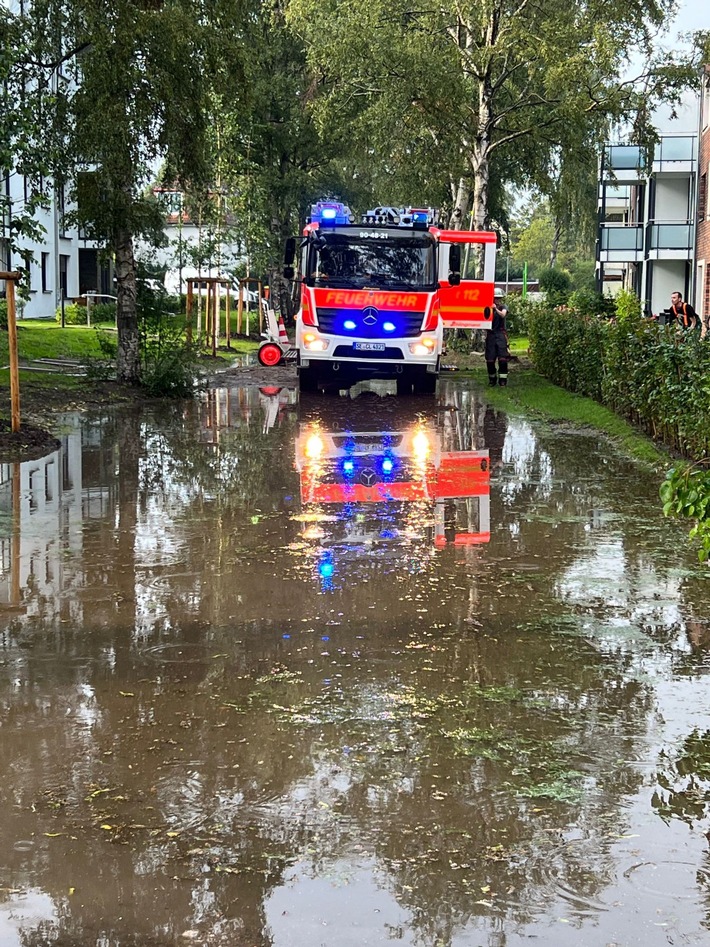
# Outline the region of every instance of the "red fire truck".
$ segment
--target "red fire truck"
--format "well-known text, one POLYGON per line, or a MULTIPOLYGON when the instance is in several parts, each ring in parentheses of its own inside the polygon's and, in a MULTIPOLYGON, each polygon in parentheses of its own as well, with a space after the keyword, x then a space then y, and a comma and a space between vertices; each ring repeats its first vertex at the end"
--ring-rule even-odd
POLYGON ((440 368, 444 328, 490 328, 493 304, 496 238, 495 233, 446 230, 436 226, 430 209, 378 207, 364 215, 358 224, 347 206, 336 201, 313 204, 298 255, 295 238, 287 242, 285 276, 294 279, 297 265, 301 291, 301 306, 296 318, 296 343, 300 390, 310 392, 326 386, 345 388, 365 378, 396 379, 398 393, 433 393, 440 368))

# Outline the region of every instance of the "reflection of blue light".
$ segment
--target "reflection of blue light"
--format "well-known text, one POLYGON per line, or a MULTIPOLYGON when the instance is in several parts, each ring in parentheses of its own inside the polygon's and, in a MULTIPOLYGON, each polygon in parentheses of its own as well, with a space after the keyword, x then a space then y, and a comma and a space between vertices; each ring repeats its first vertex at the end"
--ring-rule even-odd
POLYGON ((356 323, 352 320, 346 320, 343 324, 344 328, 348 330, 352 330, 356 328, 356 323))
POLYGON ((320 578, 320 582, 321 592, 332 592, 334 587, 333 584, 333 577, 335 574, 335 563, 333 560, 333 553, 329 551, 322 553, 318 563, 318 574, 320 578))
POLYGON ((396 328, 395 324, 391 322, 388 321, 383 323, 383 327, 384 331, 389 332, 394 332, 396 328))
POLYGON ((393 470, 394 464, 392 460, 386 457, 382 462, 382 469, 384 473, 389 473, 393 470))
POLYGON ((352 473, 354 471, 355 465, 352 460, 345 460, 343 463, 343 471, 348 474, 352 473))
POLYGON ((391 539, 396 538, 397 534, 396 530, 383 529, 380 533, 380 537, 386 539, 391 539))
POLYGON ((335 567, 332 554, 329 550, 322 554, 318 563, 318 571, 322 579, 326 581, 323 587, 327 587, 327 581, 331 579, 335 571, 335 567))

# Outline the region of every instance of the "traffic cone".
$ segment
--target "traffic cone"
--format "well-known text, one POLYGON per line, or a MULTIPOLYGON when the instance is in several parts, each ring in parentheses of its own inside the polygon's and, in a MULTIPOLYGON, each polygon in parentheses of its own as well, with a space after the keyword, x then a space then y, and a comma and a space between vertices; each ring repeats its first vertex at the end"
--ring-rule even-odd
POLYGON ((285 326, 281 315, 279 312, 278 317, 278 340, 280 344, 289 345, 289 341, 285 326))

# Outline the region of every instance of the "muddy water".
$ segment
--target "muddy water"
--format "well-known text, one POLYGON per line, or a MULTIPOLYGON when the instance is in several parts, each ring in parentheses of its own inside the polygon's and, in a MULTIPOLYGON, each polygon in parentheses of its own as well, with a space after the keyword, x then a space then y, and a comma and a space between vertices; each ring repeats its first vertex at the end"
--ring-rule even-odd
POLYGON ((250 388, 208 392, 201 400, 142 412, 61 418, 62 450, 39 461, 3 468, 0 490, 0 944, 4 947, 129 947, 189 944, 243 947, 357 947, 398 942, 430 946, 705 944, 710 943, 710 716, 710 582, 686 545, 684 529, 661 519, 655 479, 617 456, 599 438, 494 411, 475 390, 449 382, 433 400, 319 398, 299 405, 295 392, 250 388))

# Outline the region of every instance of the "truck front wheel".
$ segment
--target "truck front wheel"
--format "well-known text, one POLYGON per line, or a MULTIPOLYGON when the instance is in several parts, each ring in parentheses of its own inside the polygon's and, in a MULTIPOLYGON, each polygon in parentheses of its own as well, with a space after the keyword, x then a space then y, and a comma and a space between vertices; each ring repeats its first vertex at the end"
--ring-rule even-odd
POLYGON ((436 390, 437 375, 433 373, 425 372, 417 377, 414 381, 414 393, 423 395, 434 394, 436 390))
POLYGON ((313 393, 317 391, 318 387, 318 376, 315 370, 310 367, 300 367, 298 376, 300 393, 313 393))

